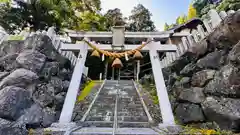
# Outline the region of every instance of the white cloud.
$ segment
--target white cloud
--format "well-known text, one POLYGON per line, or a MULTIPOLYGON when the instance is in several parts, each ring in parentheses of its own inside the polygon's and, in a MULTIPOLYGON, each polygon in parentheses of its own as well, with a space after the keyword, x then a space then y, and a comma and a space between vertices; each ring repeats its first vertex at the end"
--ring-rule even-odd
POLYGON ((158 30, 162 30, 163 24, 164 23, 158 22, 160 21, 156 19, 159 18, 156 16, 160 15, 155 13, 154 12, 151 6, 152 0, 101 0, 102 9, 102 13, 106 13, 109 9, 119 8, 123 14, 124 17, 129 17, 127 16, 131 15, 131 11, 134 7, 135 6, 138 4, 142 4, 147 8, 149 9, 152 14, 153 14, 152 19, 154 22, 158 30))

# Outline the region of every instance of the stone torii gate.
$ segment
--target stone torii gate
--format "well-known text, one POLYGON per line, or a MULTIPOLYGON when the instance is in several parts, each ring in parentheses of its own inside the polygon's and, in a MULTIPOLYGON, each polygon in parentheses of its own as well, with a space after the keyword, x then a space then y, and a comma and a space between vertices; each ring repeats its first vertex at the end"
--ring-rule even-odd
MULTIPOLYGON (((176 45, 170 44, 162 44, 159 42, 153 40, 140 51, 149 52, 152 68, 153 73, 156 86, 157 93, 159 100, 160 109, 161 109, 162 122, 159 126, 171 126, 175 125, 174 118, 172 110, 164 80, 162 70, 162 66, 158 54, 159 51, 164 52, 177 52, 178 49, 176 45)), ((124 44, 125 38, 141 38, 146 38, 150 39, 157 38, 168 38, 171 32, 125 32, 123 27, 114 27, 113 32, 89 32, 81 33, 72 31, 68 31, 70 37, 73 37, 81 39, 83 38, 91 43, 90 38, 94 39, 108 38, 112 38, 112 44, 95 44, 99 49, 106 50, 112 50, 114 47, 114 50, 131 50, 136 48, 141 45, 128 45, 124 44)), ((61 49, 63 51, 79 51, 79 54, 77 62, 75 66, 73 74, 67 94, 65 100, 59 121, 59 124, 65 125, 71 122, 72 115, 76 99, 83 72, 88 50, 92 50, 86 43, 82 41, 75 44, 62 44, 61 49)))

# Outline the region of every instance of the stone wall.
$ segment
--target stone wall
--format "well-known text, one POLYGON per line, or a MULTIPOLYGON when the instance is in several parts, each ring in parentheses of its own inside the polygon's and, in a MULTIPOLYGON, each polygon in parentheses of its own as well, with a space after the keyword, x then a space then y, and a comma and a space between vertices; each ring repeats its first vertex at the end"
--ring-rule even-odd
POLYGON ((224 20, 211 34, 188 50, 184 55, 167 67, 163 69, 164 76, 167 86, 169 95, 174 113, 177 121, 182 124, 194 124, 200 126, 210 126, 212 129, 217 124, 221 129, 226 129, 236 131, 240 131, 240 11, 239 11, 224 19, 224 20), (212 124, 213 121, 216 124, 212 124))
POLYGON ((50 38, 45 35, 35 35, 28 38, 24 41, 6 41, 1 44, 0 49, 0 135, 27 134, 27 129, 32 128, 40 128, 47 127, 58 120, 61 111, 72 74, 73 69, 69 60, 61 56, 53 46, 50 38))

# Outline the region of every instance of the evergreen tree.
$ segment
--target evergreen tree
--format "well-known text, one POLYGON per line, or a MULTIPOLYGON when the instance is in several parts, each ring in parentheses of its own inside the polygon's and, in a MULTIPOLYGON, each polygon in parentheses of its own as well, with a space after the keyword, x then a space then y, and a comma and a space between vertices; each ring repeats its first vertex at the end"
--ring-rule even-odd
POLYGON ((141 4, 139 4, 132 10, 132 14, 129 18, 129 19, 131 23, 129 24, 129 28, 126 29, 129 31, 147 31, 145 32, 151 31, 155 31, 155 26, 152 20, 151 19, 152 13, 151 15, 150 11, 141 4))
POLYGON ((116 8, 115 9, 111 9, 107 11, 107 12, 104 16, 106 19, 106 27, 108 31, 111 31, 111 27, 116 26, 122 26, 126 24, 125 19, 124 19, 122 14, 120 10, 121 9, 116 8))

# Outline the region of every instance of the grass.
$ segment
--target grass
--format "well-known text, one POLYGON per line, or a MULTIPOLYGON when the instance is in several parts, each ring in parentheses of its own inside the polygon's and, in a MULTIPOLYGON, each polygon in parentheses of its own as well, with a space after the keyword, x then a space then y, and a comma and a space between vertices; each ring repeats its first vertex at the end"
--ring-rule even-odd
POLYGON ((8 38, 8 40, 23 40, 25 38, 23 36, 17 35, 10 35, 8 38))
POLYGON ((86 85, 79 96, 78 96, 77 100, 78 98, 78 102, 82 101, 83 100, 88 96, 92 89, 95 85, 95 82, 94 81, 90 81, 90 82, 86 84, 86 85))
POLYGON ((187 135, 185 134, 194 135, 198 134, 201 135, 230 135, 234 134, 230 131, 223 130, 217 129, 200 129, 189 126, 185 126, 184 128, 183 126, 183 131, 179 134, 182 135, 187 135))
POLYGON ((141 86, 145 89, 144 90, 148 91, 154 104, 158 105, 159 103, 159 102, 156 89, 154 84, 145 85, 147 84, 141 86))

